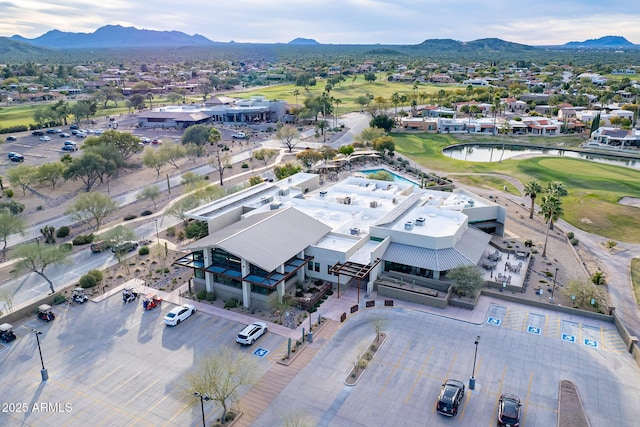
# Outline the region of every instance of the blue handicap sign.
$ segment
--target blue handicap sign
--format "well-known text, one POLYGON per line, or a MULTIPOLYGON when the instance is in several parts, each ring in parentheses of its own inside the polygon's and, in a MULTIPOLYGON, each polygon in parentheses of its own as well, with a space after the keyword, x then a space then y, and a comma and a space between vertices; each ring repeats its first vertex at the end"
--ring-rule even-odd
POLYGON ((269 352, 270 351, 262 348, 257 348, 253 353, 253 355, 255 355, 259 357, 265 357, 269 352))
POLYGON ((585 337, 584 341, 584 345, 590 346, 596 348, 598 347, 598 343, 596 340, 586 339, 585 337))
POLYGON ((536 327, 532 326, 528 326, 527 330, 529 333, 536 334, 540 335, 541 331, 541 328, 536 327))
POLYGON ((576 336, 564 333, 562 335, 562 339, 563 341, 572 342, 572 343, 575 342, 575 337, 576 336))
POLYGON ((501 321, 502 320, 497 318, 491 317, 490 316, 487 320, 487 323, 495 325, 500 325, 501 321))

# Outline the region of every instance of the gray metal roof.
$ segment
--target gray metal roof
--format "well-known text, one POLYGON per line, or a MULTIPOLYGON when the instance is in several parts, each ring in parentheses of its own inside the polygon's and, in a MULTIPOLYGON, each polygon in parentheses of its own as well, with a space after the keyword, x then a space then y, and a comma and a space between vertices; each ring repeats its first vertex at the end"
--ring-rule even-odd
POLYGON ((435 250, 426 248, 391 242, 381 259, 436 271, 444 271, 467 265, 477 265, 483 254, 487 246, 491 236, 479 230, 469 228, 465 232, 454 248, 448 248, 435 250))
POLYGON ((252 264, 268 272, 272 271, 331 231, 330 227, 292 207, 290 207, 249 216, 190 245, 185 249, 203 249, 211 247, 217 247, 245 259, 252 264))

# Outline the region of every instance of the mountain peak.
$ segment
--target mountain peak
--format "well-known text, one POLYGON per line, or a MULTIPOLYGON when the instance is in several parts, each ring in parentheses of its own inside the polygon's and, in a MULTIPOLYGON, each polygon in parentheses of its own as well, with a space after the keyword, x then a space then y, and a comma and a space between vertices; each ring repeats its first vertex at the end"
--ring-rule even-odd
POLYGON ((631 47, 636 46, 625 38, 626 37, 609 35, 610 36, 604 36, 597 39, 589 39, 581 42, 577 41, 573 41, 569 42, 564 45, 566 47, 574 47, 597 48, 622 47, 631 47))
POLYGON ((287 43, 290 45, 320 45, 320 43, 313 39, 305 38, 300 38, 300 37, 294 39, 287 43))

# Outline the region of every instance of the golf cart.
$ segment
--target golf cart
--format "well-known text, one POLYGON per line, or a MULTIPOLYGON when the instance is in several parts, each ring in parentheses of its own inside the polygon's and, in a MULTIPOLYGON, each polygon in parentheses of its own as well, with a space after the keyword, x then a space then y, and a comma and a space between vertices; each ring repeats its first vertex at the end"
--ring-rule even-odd
POLYGON ((123 291, 122 298, 124 303, 134 302, 133 301, 138 298, 139 294, 132 288, 124 288, 123 291))
POLYGON ((81 304, 87 301, 89 299, 88 298, 85 294, 84 289, 80 287, 73 289, 71 298, 73 302, 81 304))
POLYGON ((1 340, 7 343, 16 339, 16 335, 13 332, 13 327, 11 324, 7 323, 2 323, 4 324, 0 324, 0 340, 1 340))
POLYGON ((146 294, 143 300, 143 308, 146 310, 151 310, 161 304, 162 300, 161 298, 154 294, 146 294))
POLYGON ((55 319, 55 315, 52 311, 50 305, 46 304, 43 304, 38 307, 38 318, 46 322, 49 322, 55 319))

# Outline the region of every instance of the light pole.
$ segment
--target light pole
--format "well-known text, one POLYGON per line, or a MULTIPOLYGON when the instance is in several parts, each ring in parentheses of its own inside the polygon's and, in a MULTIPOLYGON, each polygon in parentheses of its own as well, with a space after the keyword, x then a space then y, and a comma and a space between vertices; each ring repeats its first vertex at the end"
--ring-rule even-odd
POLYGON ((155 221, 156 233, 157 242, 158 246, 160 244, 159 239, 158 222, 158 220, 157 219, 153 220, 155 221))
POLYGON ((35 329, 31 330, 33 331, 36 337, 41 363, 42 368, 41 371, 41 375, 42 381, 44 381, 48 380, 48 374, 47 370, 44 365, 39 338, 39 335, 43 333, 42 332, 35 329))
POLYGON ((478 345, 480 340, 480 336, 477 336, 474 342, 475 346, 475 350, 474 357, 472 375, 469 380, 469 389, 474 391, 475 387, 475 370, 477 354, 478 345))
POLYGON ((550 304, 554 302, 554 292, 556 287, 556 283, 557 275, 559 269, 557 268, 555 268, 555 272, 553 284, 552 289, 552 294, 549 300, 550 304))
POLYGON ((196 392, 195 391, 194 396, 199 397, 201 402, 201 406, 202 416, 203 426, 206 426, 206 423, 204 411, 204 406, 203 402, 205 401, 209 401, 210 399, 210 397, 206 395, 201 394, 201 393, 196 392))

